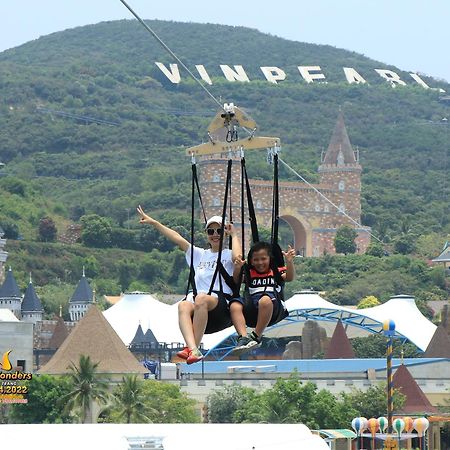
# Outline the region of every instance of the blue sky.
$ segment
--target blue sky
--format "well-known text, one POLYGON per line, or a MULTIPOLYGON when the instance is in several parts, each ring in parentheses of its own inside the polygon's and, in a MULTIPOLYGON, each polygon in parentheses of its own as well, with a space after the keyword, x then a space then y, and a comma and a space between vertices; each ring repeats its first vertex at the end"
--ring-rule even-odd
MULTIPOLYGON (((202 0, 170 0, 166 1, 144 0, 127 0, 142 18, 245 26, 292 40, 331 45, 360 53, 382 62, 395 65, 404 70, 415 71, 450 81, 450 0, 279 0, 275 1, 253 0, 220 3, 202 0)), ((0 51, 16 46, 43 35, 73 27, 105 21, 133 17, 118 0, 11 0, 3 2, 0 8, 0 51)))

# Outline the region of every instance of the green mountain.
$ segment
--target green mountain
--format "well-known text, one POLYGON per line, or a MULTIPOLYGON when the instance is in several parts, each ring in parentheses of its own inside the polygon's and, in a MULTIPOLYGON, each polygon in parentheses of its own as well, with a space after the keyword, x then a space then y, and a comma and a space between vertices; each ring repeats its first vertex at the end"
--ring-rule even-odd
MULTIPOLYGON (((190 161, 184 155, 185 148, 204 141, 208 124, 218 107, 180 67, 181 82, 173 85, 155 64, 157 60, 167 66, 174 61, 136 21, 114 21, 54 33, 0 54, 0 162, 7 163, 0 179, 0 225, 16 226, 25 240, 35 240, 39 218, 45 215, 53 217, 61 231, 69 221, 91 213, 110 218, 112 227, 137 235, 134 206, 140 203, 157 214, 182 215, 189 210, 190 161)), ((152 21, 151 26, 195 74, 195 64, 203 64, 213 81, 210 91, 224 102, 233 102, 249 111, 259 125, 262 134, 280 136, 283 146, 282 158, 310 181, 316 181, 321 151, 327 146, 339 109, 343 111, 352 144, 358 147, 363 168, 363 222, 391 244, 405 235, 415 238, 432 234, 435 247, 441 245, 450 230, 448 167, 450 128, 441 119, 450 116, 448 103, 441 101, 439 90, 420 87, 408 73, 352 52, 331 47, 290 41, 248 28, 152 21), (219 64, 243 66, 251 82, 245 83, 225 81, 219 64), (306 83, 299 74, 299 65, 320 67, 328 83, 306 83), (277 84, 270 84, 262 74, 260 66, 276 66, 286 71, 287 79, 277 84), (395 71, 408 84, 394 89, 373 70, 388 69, 395 71), (342 67, 352 67, 368 81, 365 85, 348 84, 342 67)), ((270 177, 263 151, 249 157, 249 176, 270 177)), ((450 86, 442 81, 422 77, 429 86, 450 91, 450 86)), ((282 171, 281 179, 293 179, 291 174, 282 171)))

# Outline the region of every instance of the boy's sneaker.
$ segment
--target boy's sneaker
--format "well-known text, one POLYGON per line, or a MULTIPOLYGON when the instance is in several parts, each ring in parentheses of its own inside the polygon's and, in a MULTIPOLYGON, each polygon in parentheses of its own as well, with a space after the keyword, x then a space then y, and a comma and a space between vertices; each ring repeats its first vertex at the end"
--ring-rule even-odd
POLYGON ((262 343, 262 336, 258 336, 255 331, 252 331, 250 335, 250 338, 256 343, 252 346, 255 347, 260 347, 262 343))
POLYGON ((187 360, 187 359, 189 356, 190 351, 189 347, 185 346, 181 351, 177 352, 176 356, 180 358, 180 359, 187 360))
POLYGON ((246 352, 261 345, 260 341, 258 341, 253 337, 253 333, 249 336, 240 336, 234 349, 233 350, 233 354, 238 355, 246 352))
POLYGON ((203 355, 198 348, 193 348, 195 349, 190 350, 189 355, 186 360, 187 364, 189 365, 197 362, 203 359, 203 355))

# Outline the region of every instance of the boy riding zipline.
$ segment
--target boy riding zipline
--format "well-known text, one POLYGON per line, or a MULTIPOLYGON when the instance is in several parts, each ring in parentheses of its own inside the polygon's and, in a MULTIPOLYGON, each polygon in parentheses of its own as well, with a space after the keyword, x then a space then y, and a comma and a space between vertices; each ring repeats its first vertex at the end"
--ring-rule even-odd
POLYGON ((285 309, 282 297, 282 290, 284 283, 292 281, 295 276, 293 260, 295 256, 295 250, 289 245, 287 252, 282 252, 286 263, 286 267, 277 267, 274 263, 271 244, 266 242, 256 242, 251 248, 248 255, 248 261, 236 259, 233 277, 238 284, 242 273, 245 286, 244 297, 238 297, 230 300, 230 311, 231 319, 238 334, 237 344, 233 351, 234 354, 239 354, 261 345, 261 338, 266 327, 279 321, 285 314, 285 309), (248 335, 246 325, 256 323, 254 330, 248 335))

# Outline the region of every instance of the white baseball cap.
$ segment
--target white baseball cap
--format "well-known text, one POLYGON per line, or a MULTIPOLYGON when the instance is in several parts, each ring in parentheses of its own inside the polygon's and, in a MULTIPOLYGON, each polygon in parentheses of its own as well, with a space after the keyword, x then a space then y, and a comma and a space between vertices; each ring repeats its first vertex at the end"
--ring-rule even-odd
POLYGON ((220 225, 222 225, 222 218, 223 217, 215 215, 217 216, 213 216, 207 220, 205 227, 206 230, 212 223, 216 223, 220 225))

